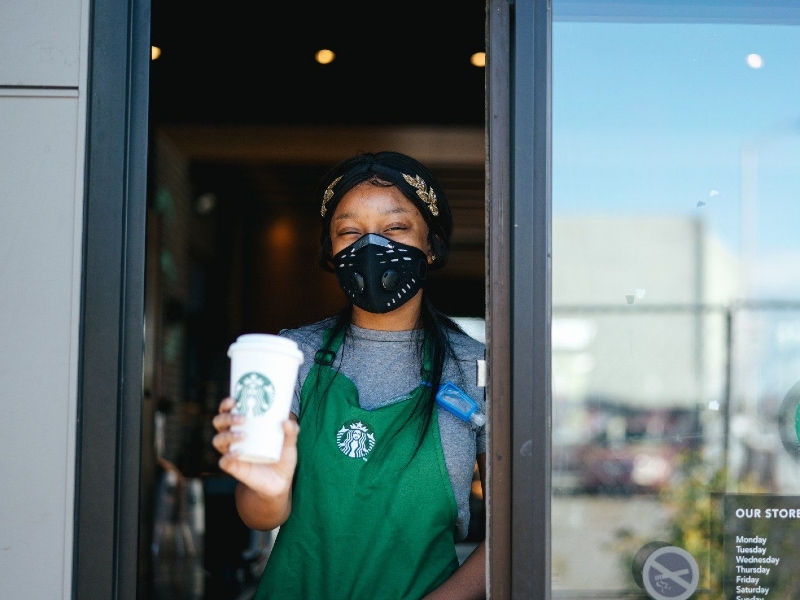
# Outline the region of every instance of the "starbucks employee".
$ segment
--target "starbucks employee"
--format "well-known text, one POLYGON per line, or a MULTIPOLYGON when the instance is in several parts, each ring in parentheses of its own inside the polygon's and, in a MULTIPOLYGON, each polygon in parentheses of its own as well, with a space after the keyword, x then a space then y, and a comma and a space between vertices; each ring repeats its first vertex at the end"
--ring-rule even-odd
POLYGON ((477 361, 484 359, 484 348, 432 305, 425 293, 426 272, 446 265, 453 220, 445 194, 426 166, 399 152, 360 153, 333 167, 321 180, 318 197, 322 222, 320 267, 334 272, 347 300, 342 312, 313 324, 279 332, 297 342, 307 359, 301 367, 281 458, 276 464, 256 464, 240 461, 229 445, 243 435, 230 429, 241 417, 232 413, 233 399, 224 399, 214 420, 214 446, 221 454, 220 467, 239 481, 236 492, 237 509, 246 526, 260 530, 280 529, 255 595, 258 600, 396 600, 477 599, 485 597, 485 547, 481 542, 460 567, 454 544, 466 536, 470 519, 469 498, 476 461, 484 484, 486 437, 484 392, 476 384, 477 361))

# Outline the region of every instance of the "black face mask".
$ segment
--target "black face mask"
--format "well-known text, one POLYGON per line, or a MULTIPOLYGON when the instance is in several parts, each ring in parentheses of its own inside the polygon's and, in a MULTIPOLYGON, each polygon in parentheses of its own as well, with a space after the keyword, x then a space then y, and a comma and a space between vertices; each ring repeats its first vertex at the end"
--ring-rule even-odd
POLYGON ((422 286, 427 275, 427 256, 423 251, 417 248, 393 241, 376 234, 366 234, 333 257, 335 274, 341 287, 353 304, 371 313, 386 313, 399 307, 415 295, 422 286))

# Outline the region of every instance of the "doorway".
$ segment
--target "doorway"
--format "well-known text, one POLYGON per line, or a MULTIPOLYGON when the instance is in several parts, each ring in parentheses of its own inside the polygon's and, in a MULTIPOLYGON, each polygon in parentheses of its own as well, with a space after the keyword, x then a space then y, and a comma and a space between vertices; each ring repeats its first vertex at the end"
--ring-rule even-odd
POLYGON ((449 266, 432 280, 429 291, 440 309, 453 316, 483 319, 485 303, 484 230, 485 209, 484 76, 482 67, 470 64, 470 56, 484 51, 485 6, 483 2, 405 3, 398 18, 375 27, 366 2, 330 7, 305 5, 277 7, 265 20, 246 3, 227 5, 225 12, 177 14, 167 2, 153 1, 152 42, 162 54, 151 62, 151 145, 149 167, 145 364, 142 456, 140 588, 154 598, 239 598, 251 593, 271 537, 246 530, 234 512, 231 480, 217 469, 210 420, 227 389, 227 347, 241 332, 272 332, 317 320, 338 310, 342 300, 334 279, 316 267, 318 207, 312 192, 319 177, 338 160, 361 150, 396 149, 428 163, 449 195, 456 225, 449 266), (330 48, 338 57, 327 66, 314 61, 315 51, 330 48), (455 9, 467 21, 454 29, 446 17, 455 9), (419 28, 427 32, 426 44, 419 44, 419 28))

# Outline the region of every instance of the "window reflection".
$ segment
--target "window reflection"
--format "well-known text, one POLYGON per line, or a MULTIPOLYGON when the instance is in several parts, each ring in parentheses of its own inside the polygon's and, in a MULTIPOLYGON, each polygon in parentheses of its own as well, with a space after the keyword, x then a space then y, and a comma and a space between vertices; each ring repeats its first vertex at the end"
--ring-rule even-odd
POLYGON ((800 182, 800 78, 794 65, 800 53, 800 9, 774 4, 694 6, 682 2, 614 3, 553 1, 553 307, 552 338, 553 414, 552 582, 555 594, 612 597, 642 590, 631 569, 637 550, 658 540, 684 548, 696 559, 700 573, 698 594, 722 598, 725 568, 722 544, 724 497, 739 494, 800 495, 800 469, 794 420, 800 394, 800 268, 800 204, 796 200, 800 182))

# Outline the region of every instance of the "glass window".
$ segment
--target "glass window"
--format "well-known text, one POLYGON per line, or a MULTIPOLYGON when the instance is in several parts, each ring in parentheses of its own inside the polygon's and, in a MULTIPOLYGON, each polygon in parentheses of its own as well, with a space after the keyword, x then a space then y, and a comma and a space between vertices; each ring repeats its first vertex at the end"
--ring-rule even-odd
POLYGON ((552 584, 555 597, 610 598, 647 590, 654 598, 687 598, 692 589, 712 599, 727 597, 800 598, 800 584, 791 581, 800 564, 790 541, 800 535, 800 471, 797 430, 800 425, 800 148, 800 10, 786 2, 573 2, 553 0, 552 110, 553 302, 552 342, 553 410, 552 584))

